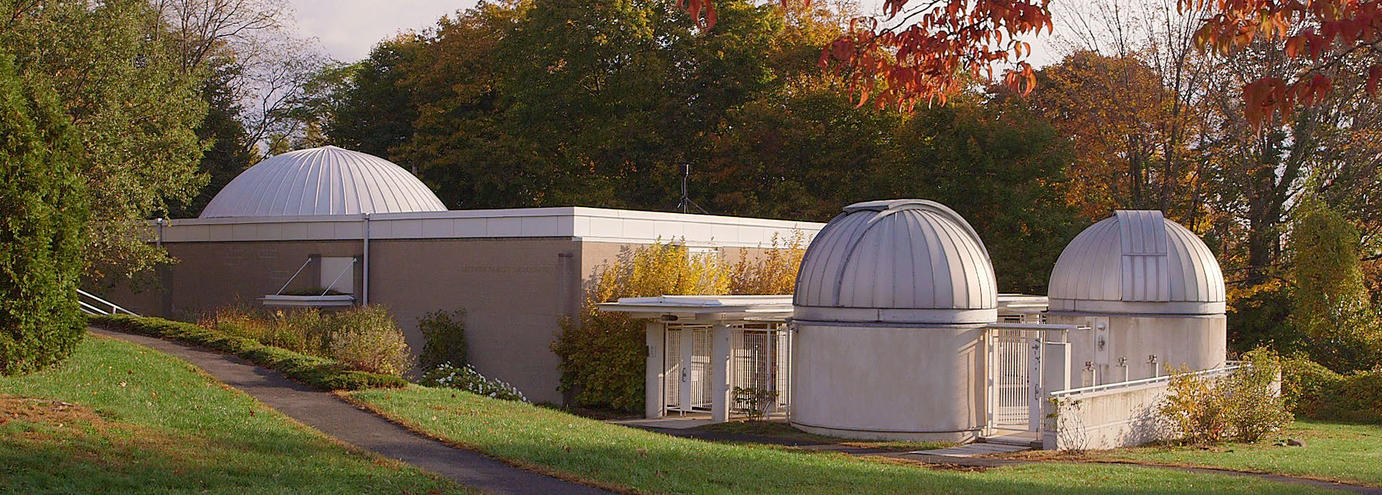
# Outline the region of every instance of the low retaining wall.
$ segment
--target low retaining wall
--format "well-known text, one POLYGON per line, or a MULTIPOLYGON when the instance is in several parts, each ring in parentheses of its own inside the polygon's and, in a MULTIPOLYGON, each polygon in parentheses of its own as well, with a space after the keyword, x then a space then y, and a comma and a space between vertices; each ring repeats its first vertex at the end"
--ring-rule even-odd
MULTIPOLYGON (((1157 409, 1168 393, 1171 376, 1053 392, 1048 395, 1042 405, 1043 411, 1042 441, 1044 450, 1101 450, 1140 445, 1170 438, 1171 430, 1163 421, 1157 409)), ((1219 377, 1236 370, 1236 365, 1196 373, 1219 377)))

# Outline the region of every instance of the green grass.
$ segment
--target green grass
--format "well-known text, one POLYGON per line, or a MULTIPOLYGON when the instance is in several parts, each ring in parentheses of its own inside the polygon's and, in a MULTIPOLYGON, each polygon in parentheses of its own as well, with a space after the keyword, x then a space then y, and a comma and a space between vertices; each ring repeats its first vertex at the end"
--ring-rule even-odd
POLYGON ((1198 474, 1162 468, 1072 463, 1038 463, 989 469, 979 472, 934 469, 901 462, 767 446, 716 443, 680 438, 605 423, 531 405, 485 398, 459 391, 411 385, 402 389, 374 389, 340 394, 418 431, 519 464, 562 476, 627 490, 662 493, 925 493, 944 492, 1005 493, 1209 493, 1306 493, 1311 489, 1238 476, 1198 474))
POLYGON ((199 373, 193 366, 172 356, 126 342, 88 336, 70 359, 48 370, 21 377, 0 377, 0 493, 331 493, 395 493, 464 492, 459 486, 404 465, 342 445, 199 373))
POLYGON ((1287 474, 1382 487, 1382 425, 1343 424, 1314 421, 1298 421, 1273 438, 1253 444, 1234 443, 1210 448, 1154 446, 1124 449, 1086 454, 1088 458, 1200 466, 1287 474), (1274 445, 1276 438, 1295 438, 1305 442, 1305 447, 1279 447, 1274 445))
POLYGON ((397 376, 353 370, 334 360, 300 353, 277 347, 265 345, 253 339, 225 334, 190 323, 173 321, 155 317, 143 317, 128 315, 97 315, 90 318, 91 324, 134 333, 178 341, 233 354, 262 366, 278 370, 297 381, 323 390, 352 390, 377 387, 400 387, 408 382, 397 376))

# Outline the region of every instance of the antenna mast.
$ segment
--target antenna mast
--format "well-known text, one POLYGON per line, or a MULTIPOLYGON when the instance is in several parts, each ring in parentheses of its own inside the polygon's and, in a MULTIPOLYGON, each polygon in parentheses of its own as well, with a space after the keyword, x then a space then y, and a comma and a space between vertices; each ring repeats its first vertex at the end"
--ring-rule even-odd
POLYGON ((683 174, 681 182, 681 198, 676 208, 683 213, 690 213, 692 206, 702 214, 709 214, 706 210, 692 200, 689 195, 688 185, 689 173, 689 163, 683 165, 683 174))

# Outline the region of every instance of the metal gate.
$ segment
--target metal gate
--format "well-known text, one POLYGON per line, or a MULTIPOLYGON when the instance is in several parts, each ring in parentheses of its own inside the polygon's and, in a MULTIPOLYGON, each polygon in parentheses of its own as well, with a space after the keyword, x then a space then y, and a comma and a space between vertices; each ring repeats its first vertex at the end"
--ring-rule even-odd
POLYGON ((704 412, 710 410, 711 385, 710 374, 711 332, 710 327, 703 325, 683 325, 669 324, 666 328, 664 344, 666 369, 664 389, 666 412, 704 412))
POLYGON ((1033 401, 1039 385, 1031 378, 1040 376, 1040 331, 1027 329, 991 328, 989 332, 989 424, 991 429, 1035 431, 1036 422, 1031 419, 1033 401))

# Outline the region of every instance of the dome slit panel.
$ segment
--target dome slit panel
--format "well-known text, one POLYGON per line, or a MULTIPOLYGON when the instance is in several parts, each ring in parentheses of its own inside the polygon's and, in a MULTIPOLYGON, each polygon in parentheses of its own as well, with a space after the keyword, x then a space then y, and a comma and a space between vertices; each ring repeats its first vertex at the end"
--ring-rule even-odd
POLYGON ((400 167, 380 158, 331 146, 289 152, 267 158, 241 173, 216 195, 201 214, 203 218, 298 215, 302 216, 437 211, 445 211, 445 207, 425 185, 400 167))

